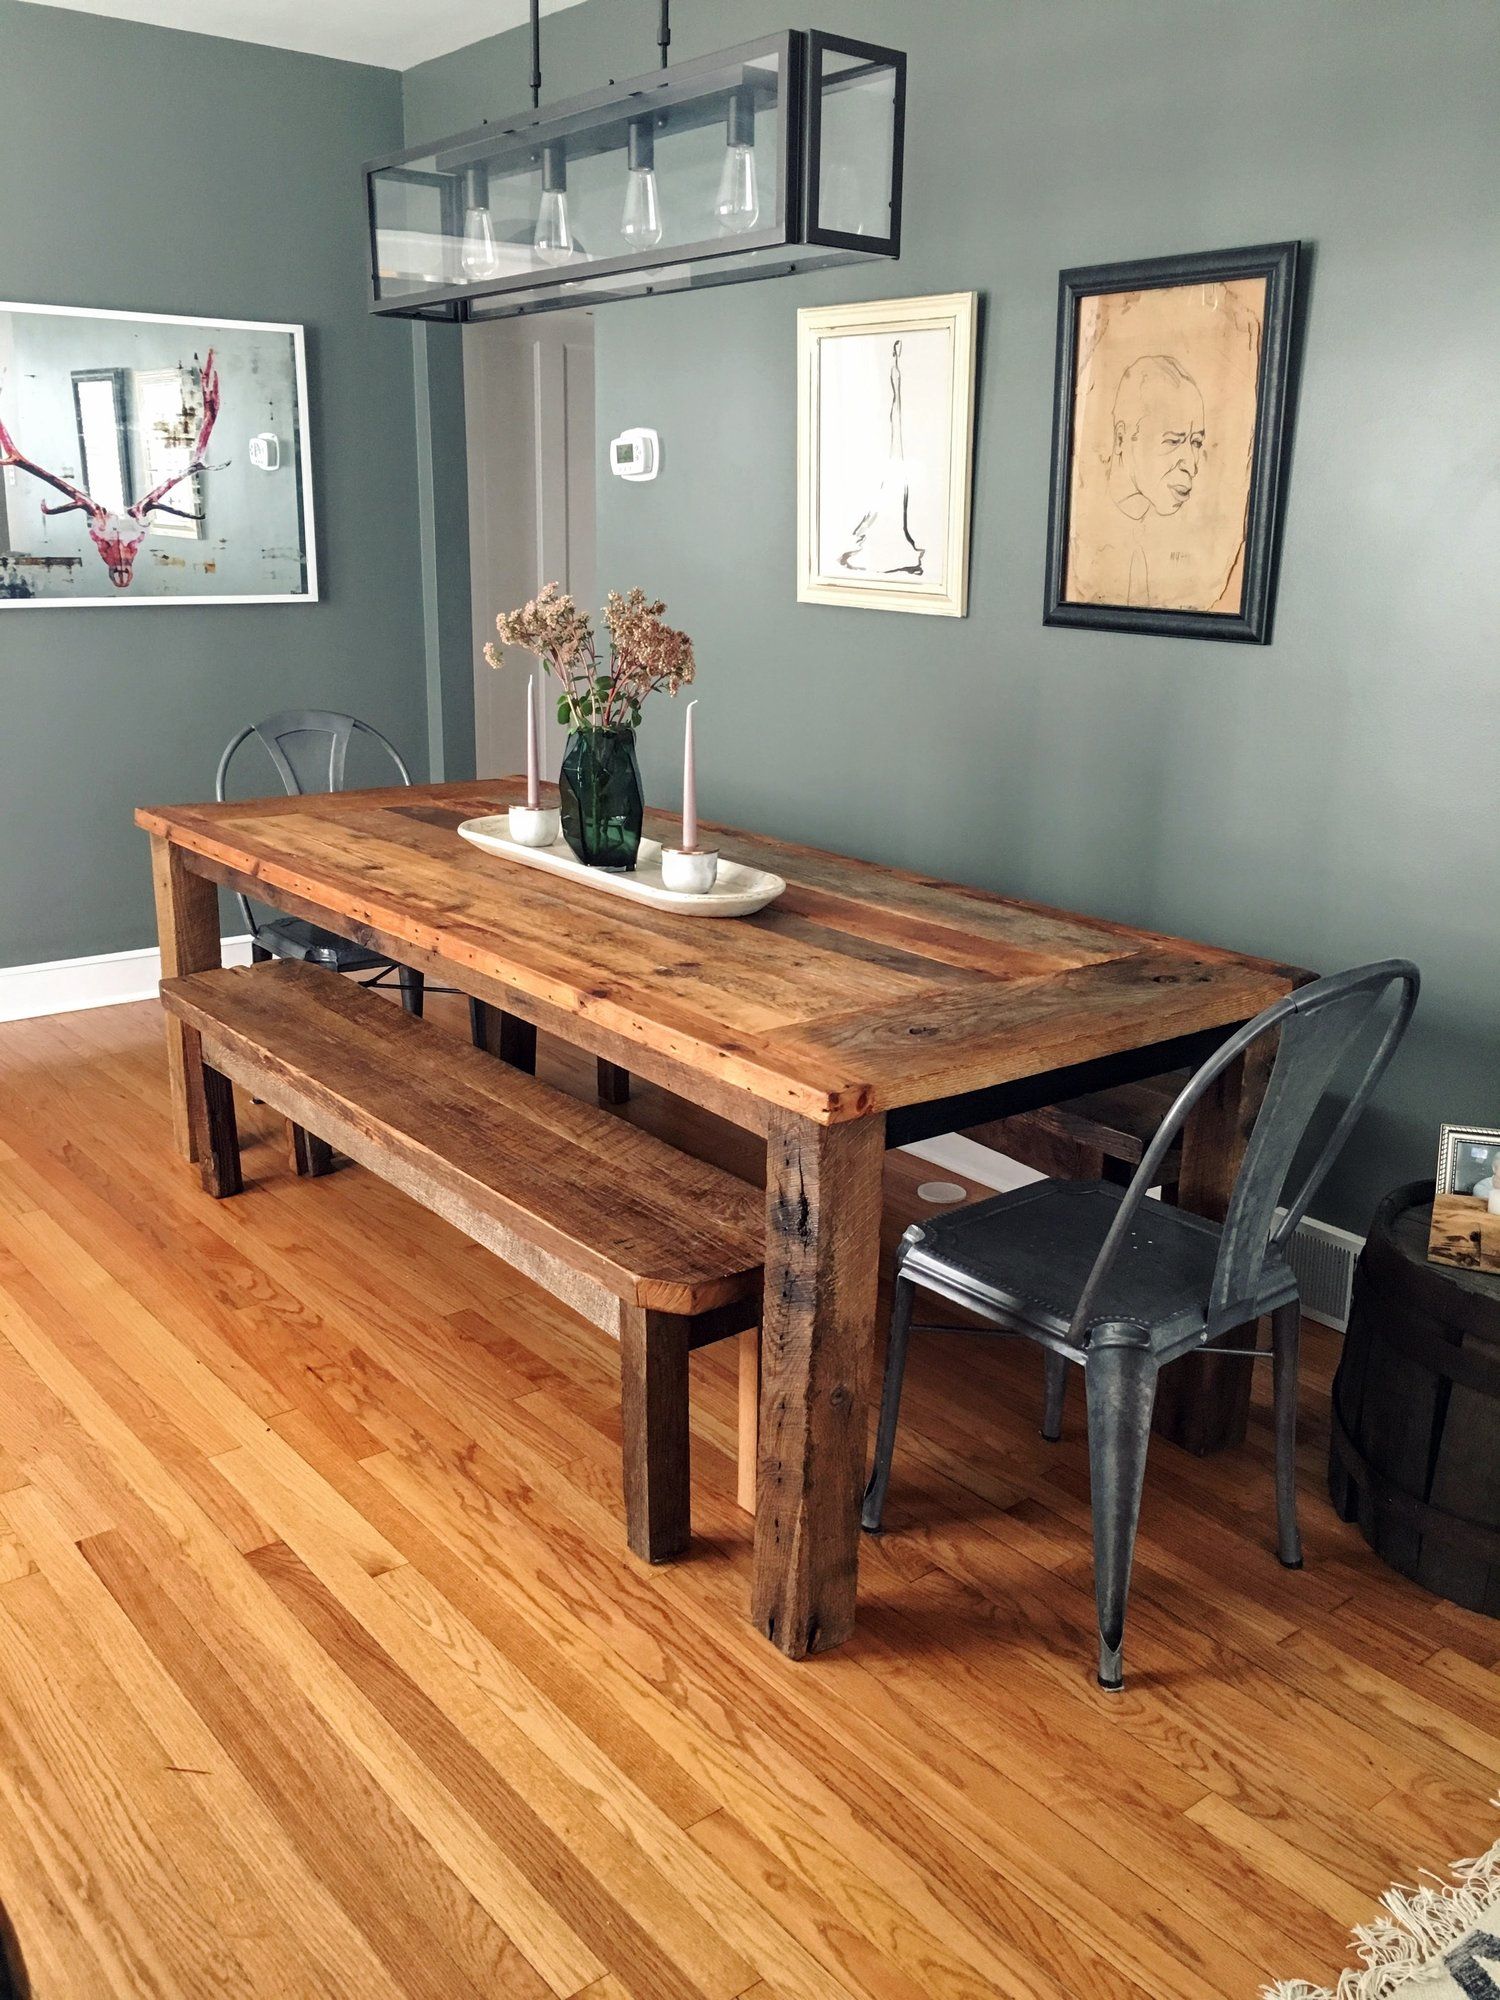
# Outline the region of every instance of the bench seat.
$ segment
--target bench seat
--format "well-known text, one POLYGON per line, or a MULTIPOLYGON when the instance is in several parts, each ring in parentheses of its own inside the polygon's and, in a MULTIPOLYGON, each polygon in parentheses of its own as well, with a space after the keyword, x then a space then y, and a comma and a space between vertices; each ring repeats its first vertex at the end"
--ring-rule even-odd
POLYGON ((568 1096, 322 969, 284 959, 163 981, 162 1005, 183 1024, 188 1049, 189 1103, 204 1184, 215 1195, 235 1194, 241 1182, 231 1080, 292 1121, 298 1170, 316 1174, 331 1166, 331 1147, 393 1183, 621 1341, 627 1523, 632 1547, 653 1561, 678 1553, 687 1540, 687 1353, 704 1341, 753 1329, 760 1318, 764 1224, 760 1192, 597 1107, 568 1096))

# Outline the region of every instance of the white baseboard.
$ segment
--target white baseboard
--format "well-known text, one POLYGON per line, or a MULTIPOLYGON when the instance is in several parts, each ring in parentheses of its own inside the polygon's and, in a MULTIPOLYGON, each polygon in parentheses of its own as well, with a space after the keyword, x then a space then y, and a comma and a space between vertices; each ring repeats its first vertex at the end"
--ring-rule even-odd
POLYGON ((955 1132, 905 1146, 902 1151, 935 1166, 1001 1192, 1008 1192, 1045 1177, 1039 1173, 992 1149, 955 1132))
MULTIPOLYGON (((155 998, 161 975, 159 949, 147 948, 0 968, 0 1023, 15 1021, 155 998)), ((250 961, 250 937, 246 934, 222 939, 223 963, 246 964, 250 961)))

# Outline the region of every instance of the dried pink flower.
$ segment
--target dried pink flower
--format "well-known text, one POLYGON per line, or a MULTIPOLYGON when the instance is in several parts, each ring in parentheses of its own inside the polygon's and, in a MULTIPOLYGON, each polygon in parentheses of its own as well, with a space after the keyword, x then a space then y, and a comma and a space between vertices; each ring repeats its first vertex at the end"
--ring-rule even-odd
POLYGON ((576 728, 636 726, 646 695, 663 688, 673 695, 695 678, 694 652, 688 635, 665 624, 663 601, 647 599, 640 587, 608 594, 603 620, 610 637, 609 669, 601 670, 591 620, 555 582, 547 585, 529 603, 496 619, 499 647, 492 642, 484 646, 484 658, 493 667, 502 666, 504 650, 512 647, 531 653, 561 685, 560 715, 576 728))

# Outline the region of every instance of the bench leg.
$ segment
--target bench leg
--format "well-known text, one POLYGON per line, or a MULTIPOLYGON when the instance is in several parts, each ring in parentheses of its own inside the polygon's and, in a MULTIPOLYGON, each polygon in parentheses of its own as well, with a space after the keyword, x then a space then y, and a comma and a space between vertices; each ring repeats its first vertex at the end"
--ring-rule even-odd
POLYGON ((289 1120, 287 1124, 290 1158, 294 1172, 300 1177, 322 1177, 333 1170, 333 1151, 329 1144, 305 1128, 289 1120))
POLYGON ((469 1002, 471 1041, 473 1046, 533 1075, 536 1069, 537 1031, 534 1024, 470 996, 469 1002))
POLYGON ((243 1182, 231 1080, 205 1062, 199 1033, 184 1024, 181 1034, 188 1115, 194 1152, 204 1190, 218 1199, 240 1193, 243 1182))
POLYGON ((742 1330, 738 1337, 738 1430, 737 1453, 737 1505, 746 1513, 753 1515, 756 1509, 759 1421, 760 1375, 760 1331, 756 1326, 742 1330))
POLYGON ((688 1371, 691 1322, 682 1317, 626 1304, 622 1309, 621 1344, 624 1488, 628 1543, 634 1553, 648 1562, 663 1562, 685 1551, 690 1537, 688 1371))
POLYGON ((597 1058, 597 1095, 600 1103, 611 1106, 620 1106, 629 1102, 631 1080, 629 1071, 603 1058, 597 1058))

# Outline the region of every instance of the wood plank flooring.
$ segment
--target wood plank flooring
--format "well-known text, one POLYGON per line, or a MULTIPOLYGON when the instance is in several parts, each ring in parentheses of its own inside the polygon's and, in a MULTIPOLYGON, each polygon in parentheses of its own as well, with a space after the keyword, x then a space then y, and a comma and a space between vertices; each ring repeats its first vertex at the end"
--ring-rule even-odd
MULTIPOLYGON (((1058 1448, 1037 1437, 1041 1369, 1031 1352, 950 1335, 917 1336, 885 1538, 864 1544, 859 1632, 840 1653, 793 1665, 748 1626, 750 1523, 734 1506, 734 1343, 694 1356, 695 1551, 683 1564, 649 1571, 626 1554, 619 1504, 617 1358, 611 1342, 363 1172, 294 1181, 277 1120, 243 1105, 248 1193, 214 1205, 172 1154, 159 1013, 143 1005, 0 1027, 0 1884, 41 2000, 118 1996, 572 2000, 982 2000, 1227 2000, 1280 1973, 1327 1978, 1386 1883, 1489 1844, 1500 1749, 1500 1625, 1450 1608, 1386 1571, 1331 1513, 1322 1489, 1332 1337, 1309 1329, 1301 1480, 1308 1569, 1288 1575, 1274 1563, 1266 1380, 1245 1448, 1206 1462, 1157 1446, 1148 1480, 1123 1697, 1093 1687, 1086 1467, 1076 1384, 1058 1448)), ((629 1114, 751 1178, 755 1144, 640 1086, 629 1114)), ((887 1171, 887 1243, 930 1172, 894 1155, 887 1171)), ((583 1090, 593 1073, 543 1044, 542 1073, 583 1090)))

